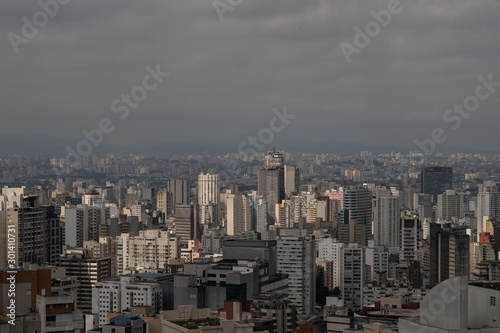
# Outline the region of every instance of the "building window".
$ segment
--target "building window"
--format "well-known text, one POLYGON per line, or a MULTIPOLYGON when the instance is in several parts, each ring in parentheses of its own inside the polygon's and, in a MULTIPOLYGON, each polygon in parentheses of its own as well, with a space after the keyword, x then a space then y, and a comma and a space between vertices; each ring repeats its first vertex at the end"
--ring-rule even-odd
POLYGON ((496 297, 492 296, 490 296, 490 306, 495 307, 496 307, 496 297))

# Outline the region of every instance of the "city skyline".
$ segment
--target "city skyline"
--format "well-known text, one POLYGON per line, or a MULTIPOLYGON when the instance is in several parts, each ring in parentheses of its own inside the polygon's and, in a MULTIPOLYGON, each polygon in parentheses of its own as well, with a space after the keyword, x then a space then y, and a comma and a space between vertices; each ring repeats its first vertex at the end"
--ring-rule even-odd
POLYGON ((500 151, 497 125, 500 121, 500 0, 309 0, 192 0, 186 1, 134 0, 38 0, 34 1, 3 1, 0 19, 0 333, 177 333, 295 333, 500 332, 500 151))

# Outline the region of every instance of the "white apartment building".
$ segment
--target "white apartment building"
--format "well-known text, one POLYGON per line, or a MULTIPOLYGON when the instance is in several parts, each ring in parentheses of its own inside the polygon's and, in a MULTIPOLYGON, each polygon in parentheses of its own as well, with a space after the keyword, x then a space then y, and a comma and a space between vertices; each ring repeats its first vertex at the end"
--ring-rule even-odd
POLYGON ((117 237, 117 269, 119 276, 131 272, 129 271, 141 267, 145 269, 152 270, 160 268, 164 268, 169 259, 176 259, 180 258, 180 238, 170 234, 168 231, 152 230, 144 230, 139 232, 139 236, 135 236, 127 233, 117 237))
POLYGON ((339 242, 335 239, 331 238, 324 238, 319 241, 318 248, 318 258, 324 258, 327 263, 326 268, 327 270, 326 275, 328 279, 328 285, 335 287, 340 286, 342 281, 342 262, 343 254, 342 250, 345 244, 339 242))
POLYGON ((107 313, 120 313, 124 310, 129 309, 134 306, 152 306, 154 312, 158 313, 162 310, 163 298, 163 291, 159 283, 145 282, 136 281, 134 277, 127 277, 123 276, 115 279, 96 283, 92 291, 92 312, 99 315, 99 328, 108 322, 107 313))
POLYGON ((280 229, 277 241, 277 272, 289 275, 288 281, 289 285, 288 292, 288 300, 297 307, 297 314, 310 314, 314 312, 315 306, 316 289, 315 282, 316 273, 315 250, 315 243, 312 237, 307 235, 307 230, 303 229, 280 229))

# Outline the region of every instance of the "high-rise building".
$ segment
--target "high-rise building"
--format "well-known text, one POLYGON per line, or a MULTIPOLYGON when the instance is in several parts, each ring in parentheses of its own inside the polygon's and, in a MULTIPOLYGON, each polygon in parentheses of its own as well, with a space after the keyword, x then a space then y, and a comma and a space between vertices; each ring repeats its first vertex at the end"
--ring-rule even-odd
POLYGON ((374 225, 373 223, 375 245, 379 246, 394 247, 399 247, 400 230, 400 226, 399 222, 400 218, 400 200, 399 196, 393 196, 381 192, 376 195, 374 211, 374 225))
POLYGON ((167 182, 166 191, 173 193, 173 204, 181 204, 185 205, 190 203, 190 187, 191 187, 189 179, 169 179, 167 182))
POLYGON ((159 313, 163 308, 163 291, 159 283, 136 280, 135 277, 122 276, 117 278, 107 280, 96 283, 92 291, 93 296, 92 313, 99 315, 99 328, 108 323, 108 313, 118 313, 136 306, 151 306, 153 313, 159 313))
POLYGON ((213 203, 215 204, 219 204, 220 196, 220 175, 217 174, 203 173, 198 176, 198 205, 204 205, 213 203))
POLYGON ((496 218, 500 218, 500 191, 498 191, 498 187, 495 185, 485 185, 480 187, 477 197, 477 238, 479 241, 479 235, 486 231, 487 222, 491 217, 496 218))
POLYGON ((283 155, 281 152, 277 152, 273 147, 273 151, 269 151, 264 158, 264 168, 267 169, 284 168, 284 160, 283 155))
POLYGON ((400 219, 400 261, 405 260, 409 261, 412 260, 419 261, 419 256, 420 245, 422 238, 422 227, 420 221, 417 217, 404 217, 400 219))
POLYGON ((101 204, 103 203, 101 194, 95 190, 93 188, 92 190, 86 193, 82 196, 82 204, 89 206, 94 206, 94 204, 101 204))
POLYGON ((470 254, 469 245, 470 239, 466 232, 466 228, 448 223, 443 225, 432 223, 430 233, 430 285, 433 286, 450 278, 461 276, 469 276, 470 264, 469 258, 470 254))
POLYGON ((363 247, 355 243, 350 243, 343 248, 342 259, 342 269, 343 275, 341 287, 342 295, 344 301, 344 305, 350 310, 355 311, 362 309, 363 303, 363 291, 365 280, 365 260, 363 247))
POLYGON ((294 165, 285 165, 284 168, 284 182, 285 194, 287 198, 289 198, 294 195, 298 194, 300 190, 300 170, 294 165))
POLYGON ((219 221, 220 185, 220 175, 207 173, 208 174, 203 173, 198 176, 198 197, 199 219, 199 223, 205 227, 213 227, 217 226, 219 221))
POLYGON ((127 274, 141 267, 150 271, 163 270, 169 259, 176 259, 180 258, 180 237, 177 235, 172 235, 167 231, 152 229, 148 230, 140 231, 138 236, 127 234, 122 234, 117 237, 117 270, 119 275, 127 274))
POLYGON ((315 242, 313 238, 307 234, 307 230, 303 229, 280 229, 277 241, 277 269, 279 273, 288 274, 288 300, 290 300, 292 305, 296 305, 298 314, 309 314, 313 313, 315 308, 316 284, 315 242))
POLYGON ((344 244, 332 238, 324 238, 319 241, 318 248, 318 258, 324 258, 326 263, 326 271, 325 273, 327 280, 326 286, 332 291, 335 287, 340 287, 342 282, 342 262, 343 254, 342 250, 344 246, 344 244))
POLYGON ((489 274, 482 274, 483 270, 479 269, 488 262, 496 262, 496 252, 493 246, 493 239, 489 233, 482 233, 480 236, 480 242, 472 242, 470 245, 470 265, 471 279, 476 280, 489 280, 489 274))
POLYGON ((351 186, 344 189, 343 194, 343 209, 341 215, 341 224, 348 224, 351 219, 355 219, 359 223, 364 224, 366 229, 366 238, 370 240, 372 233, 372 191, 365 187, 361 186, 351 186))
POLYGON ((290 205, 290 201, 288 200, 283 200, 281 204, 276 204, 275 208, 276 222, 276 226, 278 226, 282 228, 290 228, 292 227, 291 222, 290 205))
POLYGON ((77 290, 77 298, 78 308, 82 310, 85 313, 92 313, 92 288, 94 288, 96 283, 106 278, 110 277, 111 267, 111 257, 96 258, 92 257, 90 249, 78 248, 76 249, 69 249, 64 252, 59 259, 58 266, 65 268, 68 276, 76 276, 80 284, 77 290))
POLYGON ((267 207, 267 203, 265 199, 257 197, 254 201, 255 217, 255 226, 256 232, 262 233, 263 232, 267 231, 268 225, 267 207))
POLYGON ((285 196, 284 171, 283 156, 280 152, 272 151, 267 153, 264 159, 264 169, 259 170, 258 175, 258 195, 263 197, 267 203, 269 224, 274 225, 276 222, 275 205, 281 203, 285 196))
POLYGON ((99 242, 94 241, 92 240, 84 242, 84 248, 91 250, 90 256, 94 258, 104 258, 108 257, 111 258, 110 276, 118 276, 117 265, 117 239, 113 237, 107 236, 109 237, 100 237, 99 242))
POLYGON ((137 217, 139 222, 145 224, 147 224, 147 206, 143 204, 135 204, 137 205, 132 205, 130 209, 131 209, 131 216, 137 217))
POLYGON ((338 240, 342 243, 356 243, 362 246, 366 245, 367 243, 366 231, 366 227, 364 223, 359 223, 355 220, 351 218, 349 224, 339 224, 337 228, 337 236, 338 240))
POLYGON ((90 240, 99 241, 99 237, 108 235, 100 235, 100 227, 109 225, 110 213, 110 208, 105 206, 104 204, 94 204, 94 206, 90 206, 82 204, 75 207, 66 208, 65 213, 65 244, 74 247, 82 247, 84 241, 90 240))
POLYGON ((200 233, 198 225, 196 219, 195 204, 181 205, 177 204, 175 210, 175 217, 174 221, 175 225, 176 236, 180 237, 182 246, 187 248, 188 241, 196 239, 196 240, 200 239, 200 233))
POLYGON ((385 275, 386 277, 388 272, 389 257, 389 253, 387 249, 383 246, 375 246, 374 240, 368 241, 368 246, 364 248, 365 252, 365 263, 367 268, 366 275, 371 278, 366 281, 375 281, 377 276, 385 275))
POLYGON ((438 195, 443 193, 447 190, 452 188, 452 167, 423 167, 421 170, 421 188, 420 192, 433 195, 433 201, 435 204, 438 195))
POLYGON ((464 209, 464 194, 460 194, 453 190, 447 190, 442 194, 438 194, 437 199, 437 207, 436 218, 446 221, 455 218, 464 218, 465 214, 464 209))
POLYGON ((240 233, 248 231, 252 229, 253 213, 253 208, 252 204, 251 199, 244 195, 238 194, 229 194, 227 198, 227 234, 233 236, 240 233))
POLYGON ((13 251, 7 250, 14 247, 16 266, 21 266, 25 263, 33 263, 43 265, 50 263, 54 264, 61 252, 62 242, 62 229, 60 223, 59 217, 55 212, 55 206, 41 206, 39 200, 39 196, 27 196, 21 195, 15 202, 7 201, 5 206, 11 207, 0 211, 0 267, 7 267, 8 259, 7 254, 13 251))
POLYGON ((173 216, 174 212, 174 194, 166 189, 163 189, 157 193, 157 210, 162 213, 164 219, 165 218, 173 216))
POLYGON ((344 209, 343 204, 344 192, 344 188, 340 187, 342 188, 340 188, 336 190, 334 189, 324 191, 326 192, 323 194, 331 200, 334 200, 339 202, 340 204, 340 210, 344 209))

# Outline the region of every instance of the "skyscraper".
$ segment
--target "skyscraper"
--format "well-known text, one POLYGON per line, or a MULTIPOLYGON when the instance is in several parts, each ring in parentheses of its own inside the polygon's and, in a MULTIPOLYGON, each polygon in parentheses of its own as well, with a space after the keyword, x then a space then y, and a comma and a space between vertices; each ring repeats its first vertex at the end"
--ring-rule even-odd
POLYGON ((416 217, 404 217, 400 219, 400 260, 412 260, 419 261, 419 254, 420 244, 422 237, 422 229, 420 220, 416 217))
POLYGON ((345 244, 331 238, 320 239, 318 246, 318 258, 324 258, 326 262, 326 269, 327 285, 330 290, 332 290, 336 287, 340 287, 342 283, 342 260, 343 254, 342 250, 345 244))
POLYGON ((400 235, 399 231, 400 207, 400 200, 399 196, 384 195, 384 193, 377 193, 375 204, 374 217, 374 238, 376 246, 399 247, 399 239, 400 235))
POLYGON ((213 203, 218 205, 220 198, 220 175, 207 173, 203 173, 198 176, 198 205, 204 205, 208 204, 213 203))
POLYGON ((254 201, 255 217, 255 226, 256 232, 263 233, 261 232, 267 231, 268 224, 267 207, 267 203, 265 199, 261 197, 257 197, 254 201))
POLYGON ((251 199, 244 195, 238 194, 229 194, 227 198, 227 235, 233 235, 251 230, 252 226, 253 214, 253 209, 251 199))
POLYGON ((77 300, 78 308, 82 310, 85 313, 92 313, 92 290, 95 286, 96 283, 106 278, 110 277, 111 267, 111 257, 96 258, 92 257, 90 249, 76 248, 78 249, 68 249, 61 256, 58 261, 58 266, 66 269, 67 276, 76 276, 80 283, 77 292, 77 300))
POLYGON ((363 303, 363 291, 365 279, 365 260, 363 248, 355 243, 350 243, 342 249, 342 272, 343 272, 341 288, 343 298, 345 306, 354 311, 361 310, 363 303))
POLYGON ((372 233, 372 191, 365 187, 361 186, 351 186, 344 189, 343 196, 343 208, 341 216, 341 224, 349 224, 351 219, 355 219, 359 223, 365 224, 366 230, 366 238, 370 240, 372 233))
POLYGON ((461 276, 469 276, 470 268, 470 264, 469 260, 470 256, 469 249, 470 244, 469 236, 465 227, 460 227, 451 223, 443 225, 432 223, 430 233, 430 281, 431 287, 450 278, 461 276))
POLYGON ((13 252, 7 249, 13 249, 16 253, 14 260, 17 266, 21 266, 25 263, 35 263, 41 265, 49 263, 54 264, 61 252, 62 243, 62 229, 60 223, 59 217, 55 212, 54 206, 40 206, 39 196, 22 195, 14 201, 5 201, 4 204, 8 207, 12 207, 0 211, 0 243, 2 248, 0 250, 0 267, 7 267, 7 253, 13 252))
POLYGON ((452 167, 423 167, 421 170, 421 193, 432 194, 434 203, 437 201, 437 195, 444 193, 447 190, 452 188, 452 167))
POLYGON ((105 206, 104 204, 95 204, 94 206, 78 205, 76 207, 68 208, 65 211, 66 218, 65 223, 65 244, 75 247, 82 247, 84 241, 90 240, 99 241, 99 236, 107 236, 100 234, 100 226, 105 226, 109 225, 110 213, 110 208, 105 206))
POLYGON ((173 201, 174 197, 173 193, 166 189, 157 192, 157 210, 162 213, 162 217, 164 218, 172 216, 174 212, 174 205, 175 205, 173 201))
POLYGON ((181 237, 181 245, 187 248, 188 242, 190 240, 196 239, 200 239, 199 234, 199 230, 195 216, 195 204, 181 205, 177 204, 175 210, 175 224, 176 236, 181 237))
POLYGON ((315 305, 316 289, 315 278, 316 274, 315 249, 315 242, 313 238, 307 235, 307 229, 279 229, 279 236, 277 240, 277 269, 279 273, 288 274, 289 287, 288 290, 288 298, 297 308, 297 313, 302 314, 310 314, 314 311, 315 305))
POLYGON ((437 198, 437 211, 436 218, 444 220, 450 220, 453 218, 462 218, 465 216, 464 209, 464 194, 459 194, 454 190, 446 190, 444 194, 439 194, 437 198))
POLYGON ((486 232, 486 226, 487 222, 490 217, 496 218, 500 217, 500 193, 496 184, 490 185, 491 184, 486 184, 480 187, 479 192, 477 196, 477 239, 479 242, 479 235, 484 232, 486 232))
POLYGON ((181 204, 185 205, 190 203, 190 179, 169 179, 167 182, 166 191, 173 193, 173 204, 181 204))
POLYGON ((273 151, 268 152, 264 159, 264 169, 259 170, 258 175, 258 195, 263 196, 267 203, 269 222, 272 226, 276 222, 275 205, 281 203, 284 198, 285 200, 284 171, 283 156, 280 152, 276 152, 273 148, 273 151))
POLYGON ((285 185, 284 183, 285 193, 286 197, 289 198, 294 195, 298 194, 300 190, 300 170, 294 165, 285 165, 284 168, 284 179, 285 185))
POLYGON ((198 196, 199 218, 199 223, 206 228, 217 225, 219 217, 220 187, 220 176, 217 174, 203 173, 198 176, 198 196))

